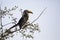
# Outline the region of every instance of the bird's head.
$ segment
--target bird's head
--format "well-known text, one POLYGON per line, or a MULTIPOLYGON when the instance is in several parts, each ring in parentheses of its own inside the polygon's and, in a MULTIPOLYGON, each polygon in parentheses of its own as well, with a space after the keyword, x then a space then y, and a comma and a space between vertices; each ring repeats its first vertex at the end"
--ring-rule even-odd
POLYGON ((29 10, 24 10, 25 13, 29 13, 33 14, 33 12, 29 10))

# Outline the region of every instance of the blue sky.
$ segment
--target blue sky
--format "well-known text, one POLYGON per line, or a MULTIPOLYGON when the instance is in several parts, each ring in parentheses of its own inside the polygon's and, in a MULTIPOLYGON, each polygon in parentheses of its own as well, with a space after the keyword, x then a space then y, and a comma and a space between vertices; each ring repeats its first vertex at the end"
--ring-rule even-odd
MULTIPOLYGON (((20 8, 24 9, 28 9, 32 10, 34 14, 29 16, 31 17, 29 18, 30 20, 28 21, 31 21, 35 19, 37 16, 38 18, 38 16, 42 11, 43 9, 47 7, 47 8, 44 13, 35 23, 38 23, 41 31, 40 33, 35 35, 35 39, 33 40, 60 40, 59 36, 60 38, 60 0, 0 0, 0 4, 2 2, 1 8, 2 7, 3 9, 6 5, 8 8, 11 8, 16 5, 20 8)), ((19 40, 18 39, 19 37, 16 38, 15 36, 16 39, 13 40, 19 40)), ((17 14, 16 16, 18 16, 17 14)), ((14 39, 10 39, 12 40, 14 39)))

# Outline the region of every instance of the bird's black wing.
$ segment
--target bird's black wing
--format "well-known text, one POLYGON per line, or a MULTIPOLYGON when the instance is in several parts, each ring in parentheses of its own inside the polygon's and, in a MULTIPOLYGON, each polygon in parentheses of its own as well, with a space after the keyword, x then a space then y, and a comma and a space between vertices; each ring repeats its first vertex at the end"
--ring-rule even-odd
POLYGON ((28 18, 24 16, 22 17, 21 18, 18 23, 20 28, 21 29, 23 25, 27 22, 28 18))

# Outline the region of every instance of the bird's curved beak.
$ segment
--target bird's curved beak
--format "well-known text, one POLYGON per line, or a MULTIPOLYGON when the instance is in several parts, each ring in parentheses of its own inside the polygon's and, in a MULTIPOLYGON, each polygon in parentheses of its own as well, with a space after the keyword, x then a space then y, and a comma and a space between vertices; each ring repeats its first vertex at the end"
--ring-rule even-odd
POLYGON ((29 10, 29 13, 33 14, 33 12, 29 10))

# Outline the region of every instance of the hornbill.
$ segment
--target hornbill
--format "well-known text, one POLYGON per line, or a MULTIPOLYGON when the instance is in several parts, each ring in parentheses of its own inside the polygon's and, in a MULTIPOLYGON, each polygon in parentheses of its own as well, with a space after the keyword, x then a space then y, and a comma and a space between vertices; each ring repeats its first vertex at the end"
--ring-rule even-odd
POLYGON ((8 29, 11 29, 17 26, 19 26, 20 30, 22 27, 27 21, 29 17, 29 15, 27 14, 31 13, 32 15, 32 12, 28 10, 24 10, 23 13, 22 17, 21 18, 18 22, 18 23, 13 26, 10 28, 8 29))

